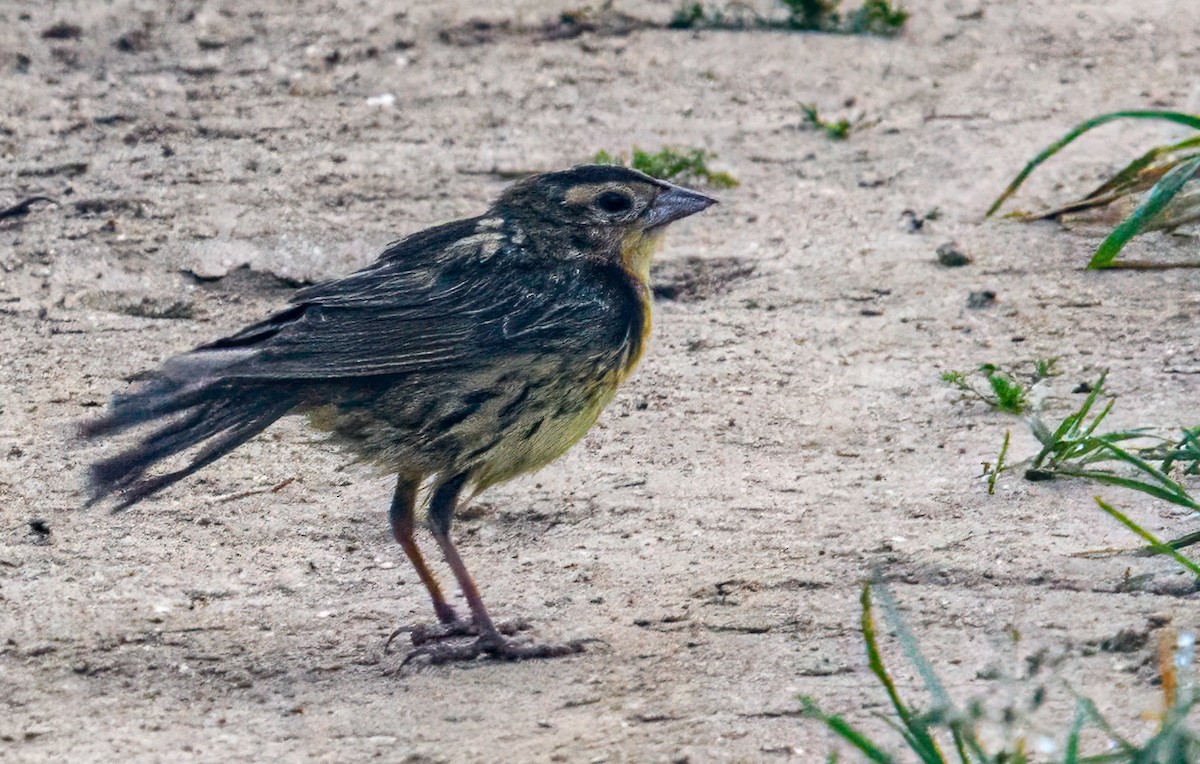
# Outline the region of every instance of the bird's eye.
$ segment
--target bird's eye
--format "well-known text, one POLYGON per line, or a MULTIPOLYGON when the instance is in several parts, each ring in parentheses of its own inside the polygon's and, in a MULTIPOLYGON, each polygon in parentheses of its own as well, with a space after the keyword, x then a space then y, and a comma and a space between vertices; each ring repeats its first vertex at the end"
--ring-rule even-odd
POLYGON ((633 200, 626 194, 614 191, 607 191, 600 194, 596 197, 595 203, 598 208, 605 213, 614 214, 629 211, 633 205, 633 200))

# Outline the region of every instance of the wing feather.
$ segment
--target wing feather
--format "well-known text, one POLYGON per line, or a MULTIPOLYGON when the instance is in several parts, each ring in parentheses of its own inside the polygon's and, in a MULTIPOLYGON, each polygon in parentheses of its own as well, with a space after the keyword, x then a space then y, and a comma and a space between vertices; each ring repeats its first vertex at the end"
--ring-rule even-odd
POLYGON ((634 309, 631 294, 601 269, 565 263, 557 270, 518 252, 480 256, 479 245, 464 246, 476 229, 474 221, 461 221, 417 234, 420 242, 402 241, 388 249, 374 265, 340 280, 315 285, 296 293, 293 306, 236 334, 198 349, 192 355, 233 348, 248 350, 219 371, 225 379, 318 380, 404 374, 420 371, 475 368, 487 364, 498 355, 583 351, 594 341, 598 349, 611 348, 627 336, 634 309))

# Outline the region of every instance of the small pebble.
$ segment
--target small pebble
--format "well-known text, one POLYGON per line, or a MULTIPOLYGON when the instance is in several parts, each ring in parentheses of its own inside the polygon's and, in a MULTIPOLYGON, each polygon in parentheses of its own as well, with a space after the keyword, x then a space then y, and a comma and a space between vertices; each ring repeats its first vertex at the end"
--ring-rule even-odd
POLYGON ((972 309, 981 309, 993 306, 996 301, 996 292, 989 290, 983 290, 970 292, 967 299, 967 308, 972 309))
POLYGON ((936 253, 939 264, 946 267, 961 267, 970 264, 972 261, 970 257, 958 249, 956 242, 946 242, 937 247, 936 253))

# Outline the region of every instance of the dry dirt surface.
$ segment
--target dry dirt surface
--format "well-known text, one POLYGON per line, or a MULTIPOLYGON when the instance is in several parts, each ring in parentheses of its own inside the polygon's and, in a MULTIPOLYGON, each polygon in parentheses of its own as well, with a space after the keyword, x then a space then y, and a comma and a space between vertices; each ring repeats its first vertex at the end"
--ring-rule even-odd
MULTIPOLYGON (((982 210, 1030 155, 1084 117, 1124 107, 1196 108, 1200 4, 1180 1, 918 0, 900 38, 663 29, 673 3, 620 3, 620 11, 658 23, 564 24, 555 3, 25 2, 0 1, 0 207, 45 195, 0 230, 0 761, 817 762, 836 744, 821 726, 799 715, 801 693, 877 732, 886 701, 868 670, 858 626, 860 582, 879 569, 953 696, 1019 703, 1046 680, 1048 702, 1025 727, 1058 735, 1073 709, 1064 682, 1092 697, 1127 736, 1147 735, 1159 700, 1153 655, 1160 633, 1200 626, 1196 588, 1169 560, 1079 555, 1134 540, 1093 505, 1097 491, 1166 537, 1194 530, 1195 516, 1139 494, 1077 482, 1027 482, 1009 473, 990 497, 979 473, 1011 426, 1014 458, 1034 450, 1022 425, 962 400, 939 379, 943 370, 1061 356, 1061 396, 1107 367, 1117 425, 1194 425, 1200 388, 1197 271, 1084 272, 1098 229, 982 220, 982 210), (581 656, 542 662, 399 667, 405 651, 383 652, 390 631, 432 618, 426 596, 386 529, 391 483, 288 419, 198 476, 120 515, 81 509, 83 467, 106 448, 80 449, 71 432, 134 373, 258 318, 286 301, 290 287, 363 267, 393 238, 479 211, 510 179, 631 147, 704 146, 741 182, 715 209, 675 227, 661 256, 654 337, 643 365, 585 440, 553 466, 485 494, 455 527, 463 551, 497 616, 528 616, 538 638, 597 638, 581 656), (804 128, 800 102, 860 120, 846 142, 804 128), (973 259, 965 268, 940 267, 934 250, 952 240, 973 259), (995 303, 968 309, 969 293, 994 291, 995 303), (1021 681, 1033 655, 1051 666, 1021 681)), ((1107 127, 1047 167, 1014 204, 1029 209, 1080 192, 1148 146, 1179 137, 1172 127, 1107 127)), ((1194 238, 1149 235, 1129 252, 1142 259, 1195 258, 1194 238)), ((885 650, 902 687, 920 687, 893 641, 885 650)))

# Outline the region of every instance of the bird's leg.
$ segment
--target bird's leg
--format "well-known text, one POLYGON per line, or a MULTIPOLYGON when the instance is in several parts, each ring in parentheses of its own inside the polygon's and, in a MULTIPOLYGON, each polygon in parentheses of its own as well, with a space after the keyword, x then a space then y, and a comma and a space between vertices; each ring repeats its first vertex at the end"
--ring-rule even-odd
POLYGON ((583 651, 586 640, 577 640, 560 644, 523 644, 507 637, 493 621, 483 602, 479 591, 450 537, 450 528, 454 509, 467 476, 459 475, 438 486, 431 499, 429 509, 430 528, 470 607, 478 637, 475 641, 464 645, 437 644, 420 647, 405 658, 405 663, 425 655, 435 664, 452 661, 473 660, 483 655, 507 660, 558 657, 583 651))
POLYGON ((414 538, 414 513, 419 485, 418 481, 401 476, 398 481, 389 512, 389 520, 393 534, 411 563, 421 581, 431 596, 435 612, 441 623, 452 623, 458 620, 457 614, 446 600, 439 583, 425 561, 421 551, 414 538))
MULTIPOLYGON (((419 488, 419 481, 401 475, 398 480, 389 513, 389 519, 393 534, 408 558, 432 600, 434 609, 440 623, 436 626, 418 625, 410 628, 402 626, 391 633, 385 645, 385 651, 397 636, 407 631, 411 631, 411 641, 415 645, 455 636, 472 636, 479 633, 475 627, 473 619, 459 617, 453 607, 448 603, 436 578, 425 561, 422 553, 414 538, 414 522, 415 506, 419 488)), ((524 622, 500 624, 500 630, 509 635, 529 626, 524 622)))
MULTIPOLYGON (((389 520, 394 538, 400 545, 432 599, 434 610, 442 627, 462 624, 463 633, 469 633, 470 621, 463 623, 453 608, 447 601, 436 578, 427 565, 414 537, 414 514, 420 481, 400 475, 389 511, 389 520)), ((406 631, 411 631, 415 644, 426 640, 417 637, 429 628, 419 625, 411 628, 402 626, 391 633, 385 645, 385 651, 395 638, 406 631)))

